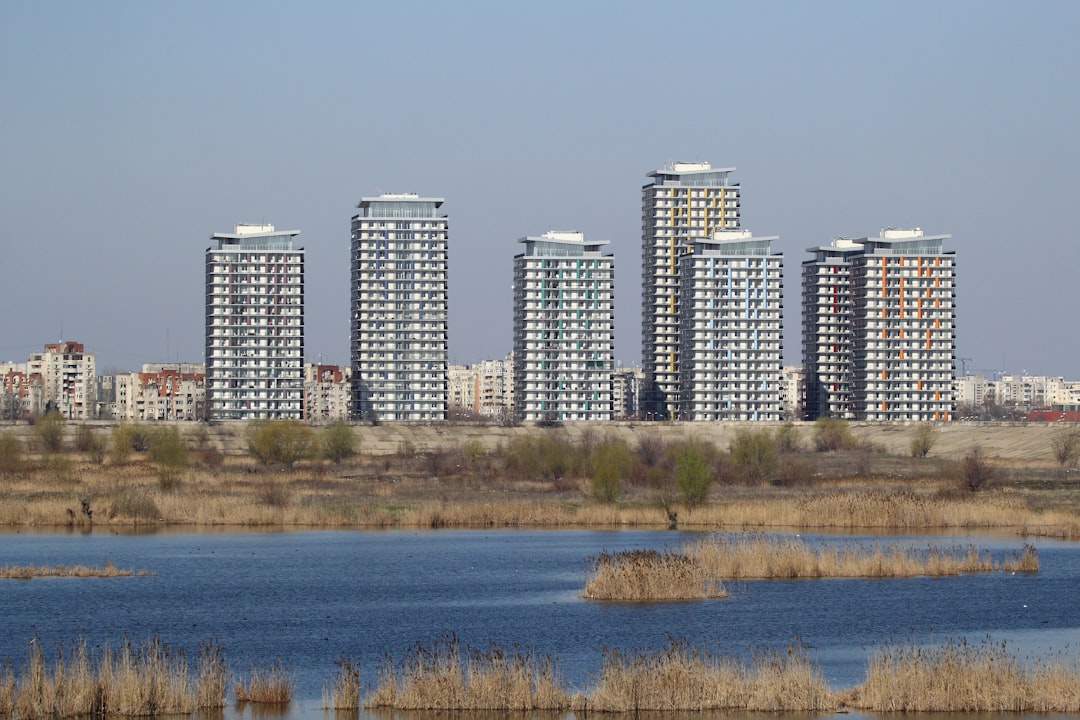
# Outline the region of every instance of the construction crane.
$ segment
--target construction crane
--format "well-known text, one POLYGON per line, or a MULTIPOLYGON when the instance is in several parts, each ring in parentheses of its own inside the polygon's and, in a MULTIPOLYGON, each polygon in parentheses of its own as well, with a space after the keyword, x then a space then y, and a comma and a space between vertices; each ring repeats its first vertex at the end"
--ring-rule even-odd
POLYGON ((960 376, 967 376, 966 363, 974 360, 969 357, 960 357, 956 359, 961 363, 962 371, 960 376))

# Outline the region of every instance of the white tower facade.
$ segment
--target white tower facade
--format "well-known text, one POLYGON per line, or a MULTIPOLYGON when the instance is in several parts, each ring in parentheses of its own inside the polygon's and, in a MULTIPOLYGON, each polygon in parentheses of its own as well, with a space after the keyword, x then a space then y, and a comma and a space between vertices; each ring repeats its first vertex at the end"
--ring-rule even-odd
POLYGON ((677 162, 648 174, 652 181, 642 189, 642 361, 644 376, 642 405, 647 416, 666 419, 675 418, 682 404, 680 394, 683 386, 680 376, 680 319, 679 258, 683 249, 693 238, 709 238, 717 230, 734 230, 740 228, 740 187, 729 178, 735 168, 713 168, 708 162, 677 162))
POLYGON ((301 231, 276 231, 272 225, 242 225, 235 226, 233 233, 217 233, 210 237, 215 244, 206 250, 205 265, 206 304, 205 309, 205 345, 207 418, 213 420, 301 419, 303 412, 304 302, 304 249, 294 247, 294 239, 301 231))
POLYGON ((351 249, 351 350, 353 385, 353 413, 358 419, 375 421, 427 422, 447 419, 448 310, 447 265, 448 249, 448 218, 438 213, 443 198, 425 198, 411 193, 362 198, 357 206, 359 213, 352 218, 351 249))
POLYGON ((778 421, 781 413, 783 263, 781 254, 771 254, 771 243, 777 236, 755 237, 748 231, 715 231, 711 237, 692 240, 680 258, 681 319, 680 338, 680 405, 676 418, 692 421, 778 421))
POLYGON ((614 368, 613 256, 602 252, 607 242, 586 241, 582 233, 551 231, 539 237, 521 238, 526 250, 514 258, 514 405, 517 418, 524 421, 607 421, 612 417, 612 376, 614 368))

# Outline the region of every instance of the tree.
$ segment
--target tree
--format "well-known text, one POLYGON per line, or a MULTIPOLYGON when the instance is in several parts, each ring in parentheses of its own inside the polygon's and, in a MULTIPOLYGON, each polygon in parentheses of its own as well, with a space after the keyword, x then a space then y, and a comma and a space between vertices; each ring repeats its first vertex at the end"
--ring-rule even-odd
POLYGON ((336 464, 355 455, 356 438, 352 428, 343 421, 338 421, 323 430, 321 437, 321 446, 322 456, 336 464))
POLYGON ((65 420, 59 412, 52 411, 37 419, 34 425, 34 432, 46 452, 53 453, 63 450, 63 436, 65 420))
POLYGON ((608 503, 615 502, 621 493, 622 482, 629 474, 633 466, 633 454, 627 444, 621 440, 610 440, 595 445, 590 456, 590 496, 595 500, 608 503))
POLYGON ((923 423, 916 428, 910 444, 910 448, 911 456, 917 458, 925 458, 933 447, 937 439, 937 430, 932 425, 923 423))
POLYGON ((686 506, 690 508, 696 507, 705 501, 712 479, 704 449, 693 443, 687 443, 680 447, 676 452, 674 472, 676 488, 679 492, 686 506))
POLYGON ((766 430, 738 429, 730 447, 730 455, 737 474, 744 481, 750 483, 760 483, 776 475, 779 468, 779 456, 772 435, 766 430))
POLYGON ((1054 457, 1062 467, 1075 467, 1080 457, 1080 427, 1073 426, 1059 430, 1050 440, 1051 447, 1054 457))
POLYGON ((298 421, 291 420, 269 420, 253 422, 249 429, 249 452, 264 464, 279 464, 290 467, 297 461, 308 457, 312 447, 313 435, 312 430, 298 421))

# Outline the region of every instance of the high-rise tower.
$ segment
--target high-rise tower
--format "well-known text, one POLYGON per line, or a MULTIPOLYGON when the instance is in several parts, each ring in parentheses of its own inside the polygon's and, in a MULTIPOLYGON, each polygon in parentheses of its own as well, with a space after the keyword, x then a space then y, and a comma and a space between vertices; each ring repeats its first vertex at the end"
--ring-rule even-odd
POLYGON ((217 233, 210 237, 216 243, 205 251, 205 344, 207 416, 209 420, 301 419, 303 408, 304 311, 304 249, 294 247, 294 239, 300 231, 276 231, 272 225, 236 225, 233 233, 217 233))
POLYGON ((955 349, 955 252, 943 250, 943 243, 950 235, 927 235, 917 229, 884 229, 878 237, 834 243, 832 247, 810 248, 816 257, 803 263, 804 291, 803 295, 804 363, 807 369, 807 417, 835 416, 870 421, 938 421, 951 419, 954 411, 953 388, 955 349))
POLYGON ((680 339, 680 407, 676 417, 692 421, 779 421, 782 355, 783 257, 770 251, 776 236, 756 237, 746 230, 719 230, 707 238, 695 238, 680 257, 681 320, 680 339))
POLYGON ((642 189, 642 362, 645 378, 642 403, 647 417, 668 419, 677 417, 681 404, 680 391, 680 320, 679 257, 683 249, 693 238, 708 238, 717 230, 734 230, 740 228, 740 187, 729 178, 735 168, 713 168, 708 162, 677 162, 648 174, 653 180, 642 189))
POLYGON ((514 380, 515 408, 518 419, 526 421, 608 421, 612 415, 612 376, 614 368, 613 257, 602 252, 607 242, 586 241, 582 232, 552 232, 536 237, 521 238, 526 250, 514 258, 514 380))
POLYGON ((351 247, 351 352, 353 379, 353 414, 359 419, 376 421, 445 421, 447 412, 448 310, 447 279, 448 217, 438 214, 443 198, 424 198, 412 193, 364 197, 357 206, 359 213, 352 218, 351 247))

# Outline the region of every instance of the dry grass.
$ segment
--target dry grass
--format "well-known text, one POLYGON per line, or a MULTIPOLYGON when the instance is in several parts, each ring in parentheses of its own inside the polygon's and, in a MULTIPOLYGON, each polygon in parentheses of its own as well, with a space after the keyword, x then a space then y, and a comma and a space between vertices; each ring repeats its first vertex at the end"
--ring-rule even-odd
POLYGON ((295 680, 279 661, 271 666, 251 669, 246 682, 242 681, 235 683, 234 692, 237 702, 243 703, 248 702, 262 704, 274 704, 281 705, 288 704, 291 700, 295 685, 295 680))
POLYGON ((118 568, 111 562, 107 562, 102 566, 85 566, 81 565, 67 566, 60 564, 52 566, 39 566, 32 564, 17 566, 0 566, 0 579, 30 579, 36 577, 74 577, 78 578, 97 577, 109 578, 114 577, 143 576, 153 575, 153 573, 143 570, 134 570, 118 568))
POLYGON ((604 552, 590 560, 592 566, 582 596, 586 599, 643 602, 666 600, 683 600, 727 597, 727 592, 721 583, 707 573, 701 564, 688 555, 668 550, 659 551, 650 549, 621 551, 613 553, 604 552))
POLYGON ((95 661, 88 652, 84 641, 59 650, 53 663, 47 661, 37 641, 33 641, 24 666, 18 674, 10 666, 0 686, 0 713, 22 720, 34 720, 40 718, 67 718, 87 715, 146 716, 180 713, 223 706, 225 669, 218 650, 213 646, 203 646, 193 677, 183 653, 174 652, 158 640, 154 639, 138 647, 126 642, 117 652, 106 648, 95 661))
POLYGON ((398 668, 390 659, 380 672, 377 685, 364 702, 364 706, 419 710, 465 709, 470 710, 558 710, 570 707, 570 698, 558 685, 554 666, 550 658, 517 649, 506 650, 492 645, 485 649, 462 647, 455 637, 451 636, 429 646, 418 644, 407 654, 398 668))
POLYGON ((869 660, 865 683, 851 691, 844 701, 848 707, 884 712, 1074 712, 1080 709, 1080 674, 1075 660, 1060 657, 1048 660, 1023 660, 1004 646, 986 641, 976 646, 960 639, 936 648, 892 647, 879 651, 869 660))
POLYGON ((731 579, 855 577, 881 578, 886 577, 937 576, 996 571, 1038 572, 1038 552, 1029 544, 996 562, 986 550, 981 551, 972 545, 943 547, 929 546, 924 549, 849 543, 836 547, 810 547, 799 538, 771 536, 752 534, 714 537, 690 542, 684 548, 685 556, 700 568, 705 577, 731 579))

